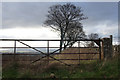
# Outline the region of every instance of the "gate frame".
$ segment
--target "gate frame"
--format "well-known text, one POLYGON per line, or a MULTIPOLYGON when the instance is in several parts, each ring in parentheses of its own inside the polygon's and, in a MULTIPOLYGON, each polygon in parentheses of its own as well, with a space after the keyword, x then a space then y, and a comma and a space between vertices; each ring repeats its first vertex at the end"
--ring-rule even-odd
MULTIPOLYGON (((33 61, 32 63, 34 63, 42 59, 43 58, 47 57, 48 59, 48 64, 49 62, 49 57, 53 58, 53 59, 62 63, 69 66, 69 65, 63 62, 62 61, 51 56, 53 54, 57 54, 55 52, 59 51, 60 49, 60 48, 56 50, 51 53, 49 53, 49 47, 50 49, 49 44, 49 42, 52 41, 62 41, 57 39, 58 40, 49 39, 51 40, 44 40, 40 39, 42 40, 34 39, 0 39, 2 41, 14 41, 14 59, 15 61, 16 49, 19 47, 16 47, 16 42, 18 42, 32 49, 33 49, 38 52, 44 54, 42 55, 46 55, 38 59, 33 61), (30 46, 30 45, 27 44, 22 42, 23 41, 47 41, 47 48, 46 46, 47 50, 47 53, 49 54, 46 54, 43 52, 35 48, 30 46)), ((99 47, 98 46, 99 50, 99 60, 101 60, 101 44, 102 40, 100 38, 98 39, 82 39, 70 40, 73 41, 80 41, 78 42, 83 41, 94 41, 99 47)), ((62 40, 65 41, 70 41, 68 40, 62 40)), ((80 61, 80 59, 78 60, 80 61)), ((87 59, 86 58, 86 60, 87 60, 87 59)), ((81 62, 79 62, 79 63, 80 63, 81 62)))

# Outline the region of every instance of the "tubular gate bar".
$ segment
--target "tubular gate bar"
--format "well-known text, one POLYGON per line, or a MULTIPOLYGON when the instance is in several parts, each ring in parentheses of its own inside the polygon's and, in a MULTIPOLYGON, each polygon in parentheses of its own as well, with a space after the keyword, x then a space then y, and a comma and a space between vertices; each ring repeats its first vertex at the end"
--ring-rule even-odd
MULTIPOLYGON (((76 53, 79 54, 79 59, 57 59, 50 55, 55 54, 59 54, 61 53, 57 53, 55 52, 60 51, 60 49, 61 48, 57 47, 49 47, 49 40, 50 41, 62 41, 57 39, 55 40, 56 39, 52 40, 54 39, 46 40, 42 39, 44 40, 41 39, 40 40, 38 39, 0 39, 0 41, 14 41, 14 47, 0 47, 3 48, 14 48, 14 58, 15 60, 15 55, 25 55, 23 54, 16 54, 16 48, 25 48, 29 47, 27 48, 30 48, 42 54, 42 55, 46 55, 41 57, 40 58, 33 61, 31 62, 34 63, 46 57, 48 57, 48 63, 49 61, 49 57, 53 59, 54 60, 59 61, 59 62, 69 66, 71 66, 67 64, 62 61, 63 60, 79 60, 79 64, 80 62, 80 60, 93 60, 91 59, 80 59, 80 54, 86 54, 84 53, 76 53), (46 41, 47 41, 47 47, 33 47, 21 41, 46 41), (47 54, 46 54, 43 52, 35 48, 47 48, 47 54), (26 46, 28 46, 26 47, 16 47, 16 42, 18 42, 26 46), (59 49, 58 49, 50 53, 49 50, 49 48, 58 48, 60 48, 59 49)), ((79 41, 78 43, 78 47, 76 48, 83 48, 81 47, 80 46, 80 41, 94 41, 99 47, 90 47, 93 48, 99 48, 99 57, 100 61, 101 59, 101 41, 103 40, 99 39, 79 39, 75 40, 62 40, 65 41, 79 41)), ((88 54, 98 54, 98 53, 85 53, 88 54)), ((75 54, 73 53, 63 53, 66 54, 75 54)), ((32 55, 34 55, 33 53, 32 55)))

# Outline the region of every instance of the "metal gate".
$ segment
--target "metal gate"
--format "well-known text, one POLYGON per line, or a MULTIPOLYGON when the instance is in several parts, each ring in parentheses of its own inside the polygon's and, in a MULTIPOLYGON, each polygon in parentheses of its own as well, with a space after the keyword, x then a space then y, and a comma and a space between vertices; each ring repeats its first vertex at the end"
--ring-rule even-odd
MULTIPOLYGON (((69 66, 70 65, 72 64, 67 62, 69 61, 70 62, 74 61, 72 62, 77 62, 77 64, 80 64, 80 61, 83 60, 101 60, 101 44, 102 40, 100 39, 85 39, 73 40, 77 42, 78 46, 76 47, 67 47, 66 49, 62 49, 62 52, 58 52, 60 51, 60 48, 58 47, 50 47, 50 42, 54 42, 56 41, 60 42, 60 40, 43 40, 27 39, 1 39, 0 41, 4 42, 5 41, 14 41, 14 47, 0 47, 1 48, 3 49, 8 48, 13 48, 14 52, 9 54, 5 53, 1 53, 4 55, 14 56, 12 57, 14 61, 17 60, 16 56, 23 55, 25 56, 30 55, 42 55, 37 58, 32 59, 30 64, 36 63, 37 62, 41 60, 47 60, 48 64, 52 61, 57 61, 61 63, 69 66), (47 42, 47 46, 45 47, 34 47, 24 42, 25 41, 43 41, 47 42), (39 54, 27 54, 23 53, 21 54, 19 53, 18 55, 17 50, 18 49, 20 48, 28 48, 32 49, 38 53, 39 54), (80 44, 81 41, 91 41, 95 42, 98 46, 98 47, 81 47, 80 44), (95 59, 93 58, 82 58, 81 55, 97 55, 99 56, 95 59), (19 47, 15 46, 17 45, 17 42, 22 44, 26 46, 27 47, 19 47), (44 52, 36 48, 46 48, 47 52, 44 52), (92 48, 93 51, 97 49, 97 52, 90 52, 87 50, 91 49, 92 48), (51 52, 50 51, 51 48, 57 48, 51 52), (88 51, 89 52, 84 52, 84 51, 88 51), (71 56, 73 57, 70 57, 71 56)), ((3 59, 5 59, 4 56, 3 59)))

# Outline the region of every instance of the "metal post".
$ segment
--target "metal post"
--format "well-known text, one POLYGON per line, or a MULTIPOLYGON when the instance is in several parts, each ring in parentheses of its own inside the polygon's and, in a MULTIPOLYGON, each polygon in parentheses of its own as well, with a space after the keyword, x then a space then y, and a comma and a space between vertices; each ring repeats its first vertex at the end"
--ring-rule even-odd
POLYGON ((15 58, 16 50, 16 39, 14 42, 14 60, 15 62, 15 58))
POLYGON ((79 66, 80 64, 80 41, 78 41, 79 53, 79 66))
POLYGON ((47 56, 48 63, 49 65, 49 41, 47 41, 47 52, 48 58, 47 56))
POLYGON ((101 42, 99 38, 99 44, 100 42, 99 49, 99 60, 101 60, 101 42))

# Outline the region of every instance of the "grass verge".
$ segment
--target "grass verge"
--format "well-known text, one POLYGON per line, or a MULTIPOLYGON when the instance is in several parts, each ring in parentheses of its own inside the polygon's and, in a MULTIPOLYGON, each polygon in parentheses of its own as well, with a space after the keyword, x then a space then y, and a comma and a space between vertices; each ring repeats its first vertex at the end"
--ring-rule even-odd
POLYGON ((32 67, 28 68, 24 68, 24 70, 22 66, 22 69, 19 64, 15 63, 14 63, 10 66, 6 68, 3 69, 2 77, 5 78, 49 78, 51 73, 52 73, 58 78, 119 78, 120 75, 118 70, 120 69, 120 66, 118 66, 119 60, 118 62, 118 57, 120 56, 117 56, 109 60, 99 61, 94 61, 89 63, 83 62, 78 66, 71 66, 69 67, 58 64, 60 63, 55 63, 42 67, 44 66, 37 65, 37 68, 35 68, 36 65, 32 67))

